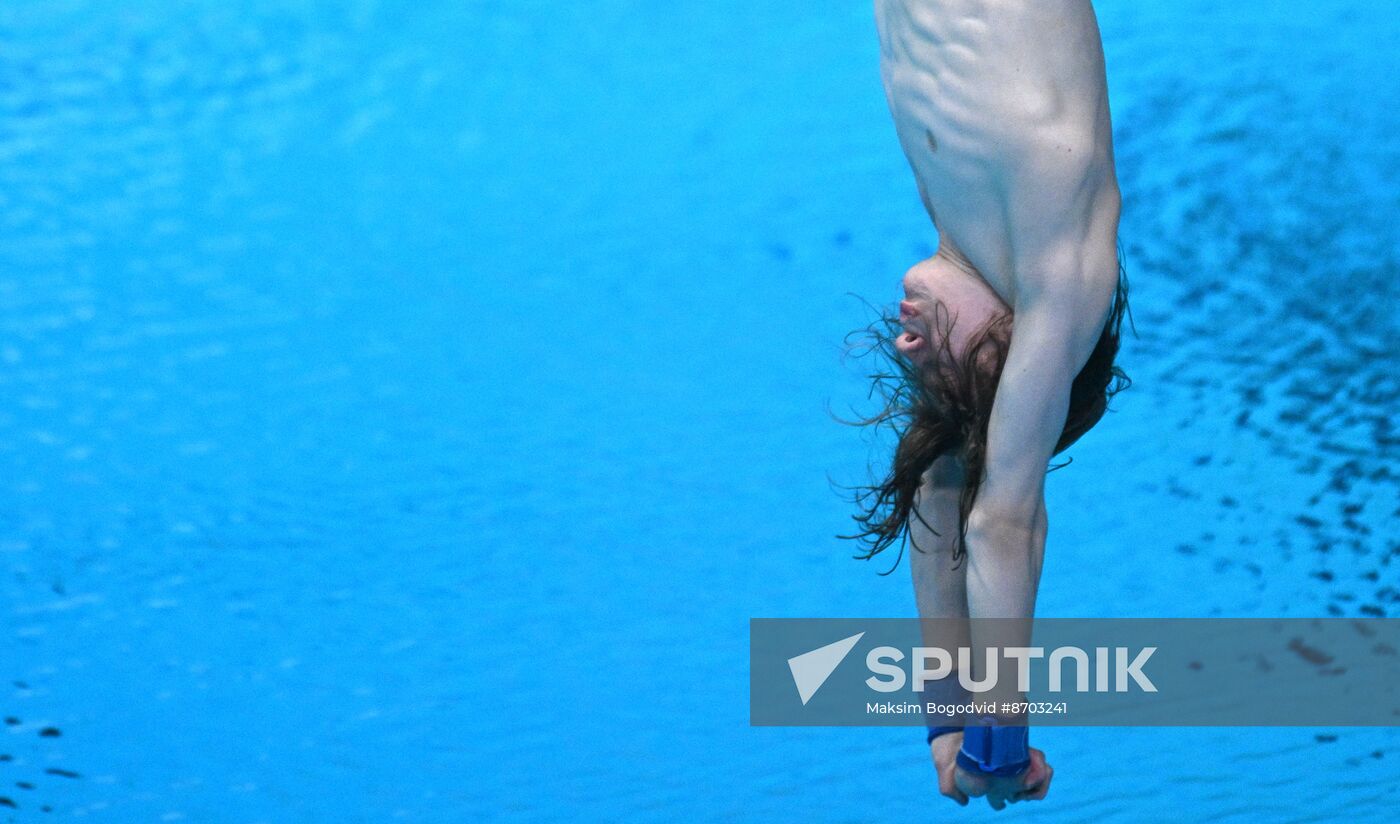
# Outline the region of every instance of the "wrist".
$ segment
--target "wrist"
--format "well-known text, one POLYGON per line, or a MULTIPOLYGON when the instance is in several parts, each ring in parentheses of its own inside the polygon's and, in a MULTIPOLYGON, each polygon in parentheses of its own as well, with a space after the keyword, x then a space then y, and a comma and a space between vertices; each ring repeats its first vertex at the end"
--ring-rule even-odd
POLYGON ((927 740, 930 744, 935 738, 945 734, 963 731, 966 706, 971 700, 971 695, 962 685, 957 673, 953 672, 944 678, 925 682, 921 692, 927 730, 927 740))
POLYGON ((1030 766, 1028 728, 1023 718, 1014 719, 984 714, 969 719, 964 730, 963 739, 956 758, 958 766, 968 773, 986 776, 1014 776, 1025 772, 1030 766))

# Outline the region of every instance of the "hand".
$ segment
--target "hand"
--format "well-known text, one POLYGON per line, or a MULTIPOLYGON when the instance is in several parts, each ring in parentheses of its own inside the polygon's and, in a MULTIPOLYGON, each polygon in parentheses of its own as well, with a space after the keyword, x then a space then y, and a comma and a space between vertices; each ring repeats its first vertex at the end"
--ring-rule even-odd
POLYGON ((931 742, 931 752, 938 780, 940 793, 965 807, 969 802, 969 796, 958 787, 955 779, 956 763, 956 755, 962 743, 963 732, 950 732, 939 736, 931 742))
MULTIPOLYGON (((1032 747, 1029 751, 1031 763, 1027 771, 1018 776, 1007 777, 987 776, 969 774, 955 764, 957 750, 955 746, 951 751, 954 790, 965 799, 969 797, 985 797, 994 810, 1004 809, 1007 804, 1027 800, 1043 800, 1048 792, 1054 770, 1046 761, 1043 751, 1032 747)), ((957 737, 961 746, 961 734, 948 734, 935 740, 935 746, 943 739, 957 737)), ((943 785, 942 773, 940 770, 940 789, 943 785)))

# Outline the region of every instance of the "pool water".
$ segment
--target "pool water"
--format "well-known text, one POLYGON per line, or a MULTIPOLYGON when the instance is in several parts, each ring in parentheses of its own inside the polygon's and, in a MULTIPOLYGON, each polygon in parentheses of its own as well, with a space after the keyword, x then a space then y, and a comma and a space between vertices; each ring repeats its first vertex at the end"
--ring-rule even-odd
MULTIPOLYGON (((852 560, 839 484, 865 481, 882 448, 831 417, 865 400, 861 364, 841 360, 841 338, 895 296, 899 275, 934 245, 885 108, 869 3, 372 2, 20 3, 0 16, 0 605, 0 821, 422 822, 598 820, 905 821, 993 815, 939 799, 918 729, 757 729, 747 726, 749 617, 913 615, 907 567, 852 560)), ((1136 331, 1122 359, 1136 383, 1049 482, 1051 531, 1038 614, 1068 616, 1397 616, 1400 214, 1400 18, 1387 3, 1101 0, 1136 331)), ((1154 820, 1279 821, 1382 820, 1397 808, 1400 740, 1393 729, 1047 729, 1035 735, 1058 771, 1049 799, 999 814, 1049 821, 1154 820)))

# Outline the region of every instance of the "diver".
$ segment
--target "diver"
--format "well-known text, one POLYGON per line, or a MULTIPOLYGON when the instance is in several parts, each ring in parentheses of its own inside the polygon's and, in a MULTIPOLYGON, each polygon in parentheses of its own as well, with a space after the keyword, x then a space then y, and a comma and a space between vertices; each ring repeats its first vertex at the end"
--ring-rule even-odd
MULTIPOLYGON (((1051 459, 1095 425, 1128 378, 1115 363, 1128 293, 1117 238, 1120 212, 1103 52, 1095 13, 1089 0, 875 0, 882 78, 897 135, 938 238, 936 253, 906 271, 898 317, 886 316, 879 347, 896 368, 881 375, 888 406, 871 421, 896 422, 900 436, 888 474, 863 496, 857 536, 871 555, 908 540, 917 605, 922 619, 966 618, 974 651, 1005 643, 1028 645, 1048 526, 1044 477, 1051 459), (992 638, 976 619, 1024 619, 1010 637, 992 638)), ((983 796, 993 808, 1046 797, 1053 773, 1042 751, 1029 746, 1028 717, 1016 711, 929 725, 928 741, 942 793, 963 805, 983 796)), ((1010 686, 995 697, 1025 701, 1010 686)))

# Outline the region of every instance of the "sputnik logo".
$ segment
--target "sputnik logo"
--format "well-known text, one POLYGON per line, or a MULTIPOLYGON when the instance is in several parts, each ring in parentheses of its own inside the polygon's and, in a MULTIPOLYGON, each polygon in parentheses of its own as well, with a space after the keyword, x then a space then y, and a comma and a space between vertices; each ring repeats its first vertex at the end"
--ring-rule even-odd
POLYGON ((865 633, 863 632, 788 659, 788 664, 802 703, 805 706, 850 652, 865 633))

